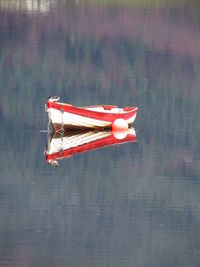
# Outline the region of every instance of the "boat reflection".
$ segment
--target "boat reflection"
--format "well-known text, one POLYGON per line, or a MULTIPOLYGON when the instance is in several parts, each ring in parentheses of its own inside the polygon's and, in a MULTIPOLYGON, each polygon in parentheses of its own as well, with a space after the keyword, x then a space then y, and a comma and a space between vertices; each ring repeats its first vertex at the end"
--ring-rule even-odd
POLYGON ((117 145, 129 142, 136 142, 136 134, 134 128, 129 128, 128 130, 119 132, 119 131, 106 130, 102 131, 94 131, 89 130, 79 131, 72 131, 61 133, 54 133, 48 138, 48 142, 47 149, 45 153, 46 157, 46 162, 54 166, 58 166, 58 160, 71 157, 73 155, 86 152, 92 150, 101 148, 113 145, 117 145))

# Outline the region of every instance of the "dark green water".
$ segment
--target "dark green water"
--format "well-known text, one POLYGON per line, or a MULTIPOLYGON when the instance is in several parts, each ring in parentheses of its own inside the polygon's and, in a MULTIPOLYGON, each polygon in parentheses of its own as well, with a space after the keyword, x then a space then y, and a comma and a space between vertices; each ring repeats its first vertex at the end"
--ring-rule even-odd
POLYGON ((21 5, 17 6, 17 1, 0 1, 0 123, 1 127, 0 142, 0 266, 142 266, 174 267, 200 266, 200 103, 200 8, 198 2, 190 1, 177 5, 159 5, 109 4, 85 3, 76 1, 21 1, 21 5), (97 150, 77 155, 59 162, 58 169, 46 164, 43 152, 47 141, 46 134, 40 130, 46 130, 48 118, 44 110, 44 105, 49 96, 59 95, 61 100, 75 105, 114 104, 120 106, 139 106, 139 111, 134 126, 137 133, 137 142, 97 150))

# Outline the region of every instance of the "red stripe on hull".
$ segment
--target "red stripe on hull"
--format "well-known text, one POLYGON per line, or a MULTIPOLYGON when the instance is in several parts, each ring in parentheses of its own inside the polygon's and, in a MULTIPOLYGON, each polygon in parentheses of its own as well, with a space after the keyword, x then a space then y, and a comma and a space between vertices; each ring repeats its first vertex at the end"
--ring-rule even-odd
POLYGON ((137 107, 132 108, 128 108, 127 112, 123 113, 111 113, 101 112, 89 110, 83 108, 73 107, 72 105, 57 103, 59 102, 54 102, 48 101, 47 103, 47 107, 66 112, 86 117, 93 119, 107 121, 112 123, 114 121, 119 118, 121 118, 125 120, 128 120, 129 119, 137 113, 138 109, 137 107))

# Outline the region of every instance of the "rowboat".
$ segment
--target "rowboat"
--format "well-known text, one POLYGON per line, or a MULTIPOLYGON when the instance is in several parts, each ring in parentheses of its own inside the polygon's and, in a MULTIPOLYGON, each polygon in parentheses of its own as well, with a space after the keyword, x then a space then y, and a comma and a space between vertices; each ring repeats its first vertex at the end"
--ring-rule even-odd
POLYGON ((54 133, 49 137, 46 152, 45 150, 46 162, 52 165, 57 166, 58 164, 57 160, 70 157, 77 154, 87 152, 92 150, 101 148, 113 145, 118 145, 123 143, 132 142, 136 142, 136 134, 134 128, 129 128, 128 130, 119 132, 110 130, 97 131, 97 130, 68 131, 63 133, 54 133))
POLYGON ((125 129, 129 128, 134 121, 135 120, 138 109, 137 107, 129 107, 119 108, 113 105, 100 105, 85 107, 79 107, 73 106, 69 104, 58 102, 60 98, 58 97, 49 98, 46 104, 46 112, 48 113, 49 121, 51 122, 55 132, 62 130, 87 129, 98 129, 114 128, 125 129))

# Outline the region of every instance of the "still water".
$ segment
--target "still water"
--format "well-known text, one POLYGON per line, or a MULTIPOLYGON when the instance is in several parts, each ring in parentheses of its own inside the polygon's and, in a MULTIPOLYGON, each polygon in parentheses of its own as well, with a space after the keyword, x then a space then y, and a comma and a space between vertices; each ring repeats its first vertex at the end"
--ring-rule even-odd
POLYGON ((200 266, 200 120, 200 7, 197 1, 116 1, 9 1, 0 0, 0 122, 1 126, 0 159, 0 266, 146 266, 200 266), (138 115, 133 125, 137 136, 137 141, 98 149, 60 160, 57 169, 47 164, 44 153, 47 143, 47 115, 44 110, 45 101, 52 95, 59 95, 63 101, 77 105, 112 104, 120 106, 139 106, 138 115))

